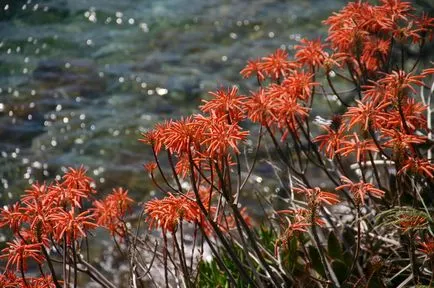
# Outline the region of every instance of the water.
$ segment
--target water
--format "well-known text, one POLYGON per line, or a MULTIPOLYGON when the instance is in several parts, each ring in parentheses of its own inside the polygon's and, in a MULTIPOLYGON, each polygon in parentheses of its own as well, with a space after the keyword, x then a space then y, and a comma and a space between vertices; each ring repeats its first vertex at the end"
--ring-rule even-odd
POLYGON ((141 168, 143 163, 151 159, 149 148, 137 141, 141 132, 160 120, 191 113, 209 91, 221 86, 238 84, 245 93, 255 83, 242 80, 239 73, 247 59, 263 56, 282 46, 291 51, 301 37, 317 38, 325 35, 326 30, 319 22, 344 5, 346 1, 332 0, 289 1, 267 0, 206 0, 68 0, 36 1, 2 0, 0 5, 0 203, 13 201, 30 182, 56 179, 68 166, 86 165, 102 191, 115 186, 126 186, 139 198, 151 190, 148 178, 141 168))

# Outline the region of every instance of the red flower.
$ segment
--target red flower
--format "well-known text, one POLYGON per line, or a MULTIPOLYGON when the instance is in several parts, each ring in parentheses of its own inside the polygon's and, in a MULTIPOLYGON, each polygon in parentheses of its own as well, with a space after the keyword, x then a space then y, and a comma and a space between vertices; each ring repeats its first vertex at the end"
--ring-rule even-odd
POLYGON ((28 244, 24 243, 21 239, 16 239, 12 242, 7 242, 8 247, 0 251, 5 254, 0 255, 0 258, 7 258, 8 260, 6 266, 6 270, 10 269, 10 266, 15 265, 15 271, 27 270, 27 262, 30 258, 39 263, 41 263, 44 261, 44 257, 40 253, 42 244, 40 243, 32 244, 28 244))
POLYGON ((248 78, 252 76, 252 75, 256 75, 257 79, 261 82, 261 81, 265 80, 264 72, 262 66, 263 66, 262 62, 258 59, 256 60, 249 60, 247 64, 243 70, 242 69, 240 73, 243 77, 244 78, 248 78))
POLYGON ((320 40, 315 40, 311 41, 306 39, 301 39, 300 41, 301 45, 297 45, 294 47, 296 51, 295 57, 300 64, 315 67, 323 66, 325 60, 329 57, 328 53, 324 51, 324 46, 320 40))
POLYGON ((427 137, 423 136, 407 134, 401 132, 395 129, 381 129, 382 137, 388 137, 389 139, 383 143, 384 147, 392 148, 395 152, 400 153, 408 149, 415 153, 413 146, 415 144, 421 144, 426 142, 427 137))
POLYGON ((256 92, 251 92, 251 97, 248 98, 245 103, 246 109, 248 114, 248 118, 253 122, 258 122, 264 125, 271 125, 271 123, 277 120, 277 112, 276 99, 267 93, 265 91, 262 87, 256 92))
MULTIPOLYGON (((287 96, 291 95, 291 97, 296 98, 302 100, 306 102, 310 99, 312 91, 312 87, 319 85, 319 83, 312 81, 314 74, 312 73, 308 73, 304 72, 294 71, 288 75, 282 83, 281 86, 284 90, 283 94, 287 94, 287 96)), ((273 95, 279 97, 285 97, 282 95, 273 95)), ((274 94, 271 92, 270 90, 270 94, 274 94)))
POLYGON ((79 190, 83 192, 87 195, 91 193, 95 193, 95 190, 90 185, 94 182, 93 179, 85 175, 87 171, 83 166, 79 166, 81 167, 77 169, 74 169, 70 167, 68 168, 68 172, 62 177, 64 181, 60 184, 64 187, 70 189, 74 189, 79 190))
POLYGON ((18 232, 20 227, 23 222, 27 220, 26 214, 21 210, 23 210, 19 203, 18 202, 9 207, 7 207, 0 209, 0 227, 6 226, 6 225, 14 232, 18 232))
POLYGON ((355 125, 360 124, 363 130, 368 131, 368 128, 374 128, 381 127, 381 123, 387 122, 387 114, 384 109, 390 105, 390 103, 384 101, 379 103, 369 102, 364 103, 360 101, 356 100, 357 104, 357 107, 349 107, 347 112, 344 115, 344 117, 349 119, 348 130, 355 126, 355 125))
POLYGON ((231 121, 238 121, 244 118, 244 100, 247 98, 242 96, 237 95, 239 89, 234 85, 230 90, 228 87, 227 91, 221 89, 215 92, 209 92, 214 97, 211 101, 202 100, 205 104, 200 107, 203 112, 208 113, 214 112, 217 117, 228 115, 231 121))
POLYGON ((144 169, 149 173, 153 173, 153 172, 157 167, 157 163, 155 162, 149 162, 144 165, 144 169))
POLYGON ((151 200, 144 205, 147 216, 146 221, 148 224, 150 229, 157 228, 162 228, 163 233, 170 232, 174 232, 178 224, 182 220, 187 221, 185 222, 201 223, 203 220, 202 214, 198 205, 195 200, 194 194, 190 192, 186 196, 182 195, 176 197, 170 193, 166 198, 151 200))
POLYGON ((396 223, 404 233, 410 231, 408 230, 416 229, 420 229, 424 227, 428 224, 428 220, 423 216, 419 215, 414 215, 402 214, 396 222, 396 223))
POLYGON ((356 158, 357 162, 364 161, 366 155, 369 151, 373 152, 377 152, 379 151, 377 147, 371 139, 363 140, 361 141, 356 133, 353 133, 353 137, 350 141, 346 140, 342 142, 343 147, 335 151, 335 153, 338 153, 343 156, 347 156, 352 153, 356 154, 356 158))
POLYGON ((381 190, 376 188, 373 184, 361 181, 357 183, 352 182, 351 180, 343 176, 341 178, 343 185, 337 187, 336 190, 348 189, 353 195, 355 199, 356 203, 358 203, 362 205, 365 205, 365 198, 367 194, 371 195, 373 197, 377 198, 381 198, 383 197, 385 192, 381 190))
POLYGON ((186 118, 182 118, 178 121, 172 121, 168 122, 166 128, 161 132, 161 136, 164 143, 166 147, 171 153, 175 153, 175 152, 179 154, 188 152, 191 145, 195 143, 193 142, 199 140, 195 138, 197 128, 195 127, 193 118, 191 116, 186 118))
POLYGON ((417 174, 423 175, 429 178, 434 178, 433 174, 434 172, 434 164, 430 163, 430 161, 426 159, 414 158, 410 157, 406 160, 405 160, 403 165, 399 171, 398 170, 398 174, 407 173, 409 172, 417 174))
POLYGON ((288 60, 289 56, 287 52, 281 49, 277 49, 276 52, 267 56, 262 58, 262 69, 267 75, 271 76, 273 80, 277 80, 287 75, 291 71, 297 68, 297 64, 288 60))
POLYGON ((143 136, 142 137, 139 141, 148 145, 151 145, 155 153, 158 154, 160 151, 162 147, 164 139, 162 135, 168 124, 167 122, 165 123, 160 123, 155 126, 153 130, 140 134, 143 136))
POLYGON ((323 204, 334 205, 340 202, 339 197, 335 194, 327 192, 322 191, 319 187, 312 188, 308 188, 304 187, 298 188, 294 187, 293 190, 294 192, 299 193, 305 194, 309 201, 310 205, 315 206, 323 204))
POLYGON ((93 202, 93 216, 96 220, 96 223, 100 226, 102 226, 108 229, 112 235, 125 236, 125 226, 123 220, 130 206, 134 201, 128 197, 128 191, 121 188, 113 189, 112 194, 108 195, 104 200, 98 201, 93 202))
POLYGON ((236 153, 240 153, 240 152, 237 146, 239 141, 243 141, 250 133, 247 131, 242 131, 241 127, 237 123, 231 124, 227 124, 225 115, 224 117, 218 118, 212 118, 205 130, 203 134, 204 137, 200 145, 205 145, 208 154, 212 159, 216 156, 221 156, 225 155, 229 153, 229 149, 231 149, 236 153))
POLYGON ((420 244, 421 248, 420 246, 419 250, 420 251, 428 256, 429 258, 434 259, 434 238, 431 238, 421 243, 420 244))
POLYGON ((305 220, 296 219, 291 222, 288 218, 287 220, 287 225, 286 227, 282 227, 284 230, 275 242, 274 250, 274 254, 277 256, 279 252, 278 248, 282 245, 285 249, 287 247, 289 240, 301 233, 307 232, 308 227, 312 226, 311 225, 310 223, 305 221, 305 220))
POLYGON ((88 210, 81 213, 77 215, 74 213, 74 209, 69 211, 65 211, 61 210, 56 214, 51 217, 55 224, 54 229, 54 239, 60 242, 65 236, 67 244, 70 244, 77 239, 81 237, 86 237, 86 231, 94 228, 98 226, 98 225, 94 223, 94 219, 88 210))
POLYGON ((322 150, 329 159, 333 159, 336 153, 336 151, 340 149, 342 142, 349 136, 344 135, 345 127, 343 126, 336 127, 332 127, 332 125, 321 125, 321 127, 327 131, 327 133, 316 137, 312 141, 319 144, 319 149, 322 150))

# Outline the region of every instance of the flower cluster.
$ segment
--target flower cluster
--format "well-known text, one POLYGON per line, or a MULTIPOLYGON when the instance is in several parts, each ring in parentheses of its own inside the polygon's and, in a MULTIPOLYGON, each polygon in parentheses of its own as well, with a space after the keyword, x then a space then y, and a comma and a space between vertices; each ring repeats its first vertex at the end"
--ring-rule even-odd
POLYGON ((83 166, 77 169, 69 168, 61 180, 50 184, 33 184, 21 197, 20 201, 10 206, 6 206, 0 210, 0 227, 7 226, 11 229, 15 237, 13 241, 6 243, 6 247, 1 252, 0 259, 6 259, 5 273, 0 278, 1 287, 60 287, 60 282, 51 268, 53 264, 47 252, 53 248, 57 251, 63 251, 64 255, 71 253, 80 253, 81 248, 78 240, 88 237, 91 230, 100 227, 106 227, 112 234, 122 235, 126 232, 121 224, 122 218, 133 201, 127 196, 127 192, 120 188, 116 190, 103 201, 94 200, 94 208, 87 208, 96 191, 94 188, 93 179, 87 176, 83 166), (43 274, 41 278, 26 277, 25 273, 30 263, 38 266, 42 274, 45 265, 50 267, 51 276, 43 274), (13 272, 20 272, 22 277, 17 277, 13 272))

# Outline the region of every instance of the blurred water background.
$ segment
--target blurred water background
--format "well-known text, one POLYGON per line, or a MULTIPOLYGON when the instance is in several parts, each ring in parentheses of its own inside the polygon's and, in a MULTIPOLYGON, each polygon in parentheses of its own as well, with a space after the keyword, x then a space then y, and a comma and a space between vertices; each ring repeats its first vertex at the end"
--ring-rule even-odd
POLYGON ((242 80, 239 73, 247 59, 264 56, 280 47, 291 51, 301 37, 315 38, 324 36, 327 30, 320 24, 326 17, 344 5, 346 1, 336 0, 285 1, 281 0, 122 0, 1 0, 0 8, 0 203, 4 204, 15 200, 24 188, 35 181, 54 180, 69 166, 85 165, 96 180, 99 188, 104 191, 114 186, 126 186, 138 200, 149 193, 150 185, 141 165, 151 159, 150 149, 137 141, 143 131, 162 119, 177 118, 193 111, 208 91, 223 86, 237 84, 245 94, 254 87, 254 82, 242 80))

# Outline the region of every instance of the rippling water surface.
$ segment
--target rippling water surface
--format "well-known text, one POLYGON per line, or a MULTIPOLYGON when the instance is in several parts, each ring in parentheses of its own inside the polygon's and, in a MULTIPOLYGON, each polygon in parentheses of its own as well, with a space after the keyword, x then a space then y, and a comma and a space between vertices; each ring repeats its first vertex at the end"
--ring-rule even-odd
POLYGON ((85 165, 103 190, 113 186, 126 186, 137 195, 148 192, 149 186, 147 178, 141 167, 145 161, 150 160, 149 149, 137 141, 141 132, 151 127, 158 121, 192 112, 206 92, 222 85, 238 84, 245 93, 254 83, 242 80, 238 74, 247 59, 264 55, 279 47, 291 50, 301 37, 317 38, 326 34, 319 22, 347 2, 336 0, 285 1, 269 0, 252 1, 248 0, 70 0, 35 1, 5 0, 0 3, 0 54, 0 203, 10 202, 31 182, 55 179, 68 166, 85 165))

